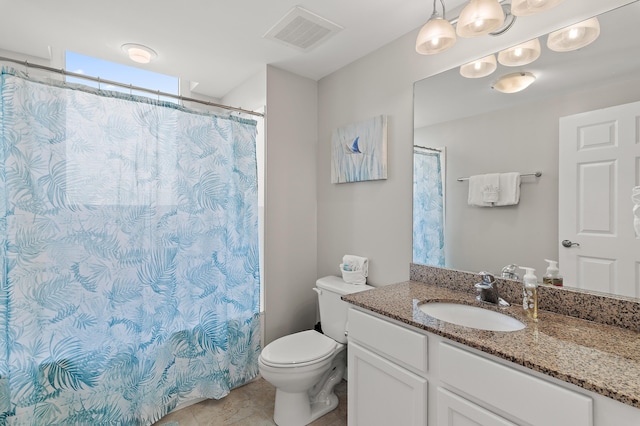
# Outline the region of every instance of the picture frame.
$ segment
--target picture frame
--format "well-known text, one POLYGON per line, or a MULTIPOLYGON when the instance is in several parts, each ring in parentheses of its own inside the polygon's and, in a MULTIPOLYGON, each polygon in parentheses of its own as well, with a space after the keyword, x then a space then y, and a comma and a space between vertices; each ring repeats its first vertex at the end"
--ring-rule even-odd
POLYGON ((380 115, 370 119, 338 128, 332 133, 331 172, 331 183, 344 183, 387 179, 387 116, 380 115))

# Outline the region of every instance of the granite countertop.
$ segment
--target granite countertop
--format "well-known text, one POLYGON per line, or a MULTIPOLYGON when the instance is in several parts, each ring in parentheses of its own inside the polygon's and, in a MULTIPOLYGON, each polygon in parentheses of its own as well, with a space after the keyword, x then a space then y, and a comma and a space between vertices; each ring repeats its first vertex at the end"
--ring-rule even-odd
POLYGON ((541 310, 539 310, 537 323, 526 316, 521 306, 513 305, 507 308, 483 306, 515 317, 527 325, 523 330, 507 332, 486 331, 457 325, 438 320, 425 314, 417 308, 418 304, 428 301, 453 301, 474 305, 480 305, 471 294, 421 282, 407 281, 370 290, 343 296, 343 300, 357 306, 449 339, 611 398, 640 409, 640 332, 541 310))

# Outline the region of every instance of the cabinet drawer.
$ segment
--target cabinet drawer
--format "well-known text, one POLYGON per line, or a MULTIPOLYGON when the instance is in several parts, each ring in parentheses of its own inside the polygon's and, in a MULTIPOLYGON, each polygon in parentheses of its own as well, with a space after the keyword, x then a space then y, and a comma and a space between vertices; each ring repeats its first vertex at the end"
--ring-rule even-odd
POLYGON ((444 389, 438 387, 437 402, 437 411, 438 425, 446 425, 451 426, 472 424, 468 419, 473 419, 473 424, 487 426, 518 426, 503 418, 444 389))
POLYGON ((348 317, 348 333, 349 340, 354 340, 370 348, 375 352, 422 372, 427 372, 427 336, 351 308, 348 317))
POLYGON ((440 374, 441 381, 488 405, 496 408, 534 426, 561 426, 572 425, 591 426, 593 422, 592 399, 586 396, 501 364, 447 344, 442 342, 439 346, 440 374))

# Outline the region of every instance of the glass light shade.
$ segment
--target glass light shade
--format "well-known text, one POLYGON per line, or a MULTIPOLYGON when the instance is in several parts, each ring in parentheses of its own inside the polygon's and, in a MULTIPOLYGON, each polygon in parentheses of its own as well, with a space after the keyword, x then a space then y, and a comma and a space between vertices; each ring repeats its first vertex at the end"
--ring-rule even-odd
POLYGON ((526 16, 548 10, 554 7, 562 2, 564 0, 512 0, 511 7, 511 13, 516 16, 526 16))
POLYGON ((121 46, 122 50, 126 52, 131 60, 135 62, 145 64, 150 62, 156 58, 157 54, 154 50, 142 45, 132 43, 128 43, 121 46))
POLYGON ((455 31, 451 23, 444 19, 436 16, 431 18, 421 29, 416 40, 416 52, 425 55, 439 53, 449 48, 455 44, 456 40, 456 36, 455 31))
POLYGON ((537 38, 502 51, 498 53, 498 62, 503 65, 508 66, 522 66, 533 62, 540 57, 541 51, 540 41, 537 38))
POLYGON ((508 74, 500 77, 492 86, 492 88, 503 93, 515 93, 523 90, 530 86, 535 81, 536 77, 530 72, 515 72, 517 73, 508 74))
POLYGON ((460 73, 463 77, 470 78, 479 78, 487 76, 494 72, 497 68, 497 64, 495 56, 493 54, 488 56, 469 63, 465 64, 460 67, 460 73))
POLYGON ((503 10, 498 0, 471 0, 463 9, 459 17, 456 27, 457 35, 461 37, 473 37, 487 34, 501 27, 504 23, 505 15, 503 10))
POLYGON ((586 46, 596 40, 600 34, 600 28, 599 21, 594 17, 560 30, 550 33, 547 39, 547 45, 549 49, 558 52, 565 52, 579 49, 586 46))

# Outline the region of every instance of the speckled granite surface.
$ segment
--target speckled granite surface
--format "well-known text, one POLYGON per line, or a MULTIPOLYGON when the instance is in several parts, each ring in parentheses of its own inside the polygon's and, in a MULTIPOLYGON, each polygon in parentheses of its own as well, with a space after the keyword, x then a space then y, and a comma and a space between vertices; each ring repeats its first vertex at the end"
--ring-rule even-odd
POLYGON ((515 302, 510 308, 497 308, 482 306, 508 314, 524 322, 526 326, 523 330, 510 332, 496 332, 469 328, 441 321, 427 315, 418 309, 417 305, 429 300, 440 300, 477 305, 474 292, 456 289, 459 284, 466 290, 466 284, 455 278, 444 280, 437 285, 414 281, 405 282, 344 296, 344 300, 352 304, 466 345, 611 398, 640 409, 640 332, 626 328, 599 323, 552 312, 540 310, 538 322, 534 322, 525 316, 519 302, 521 288, 504 291, 515 302))
MULTIPOLYGON (((616 296, 565 287, 560 288, 546 285, 539 287, 539 309, 609 325, 626 328, 640 333, 640 300, 621 296, 616 296)), ((474 284, 480 280, 478 274, 417 264, 410 264, 410 280, 434 284, 454 290, 476 294, 474 284)), ((500 296, 512 304, 521 304, 522 283, 515 281, 496 278, 499 288, 500 296)))

